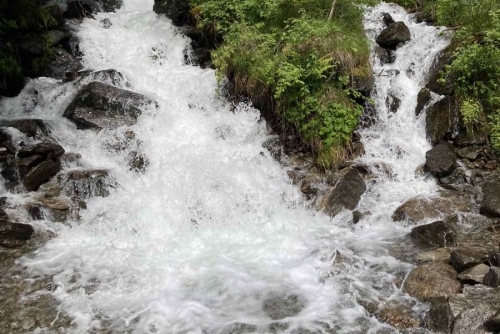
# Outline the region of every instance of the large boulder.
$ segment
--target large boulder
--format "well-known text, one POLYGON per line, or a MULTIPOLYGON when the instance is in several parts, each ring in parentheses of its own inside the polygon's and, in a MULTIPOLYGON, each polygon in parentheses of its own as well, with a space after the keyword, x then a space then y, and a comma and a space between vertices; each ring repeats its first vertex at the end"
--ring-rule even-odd
POLYGON ((450 46, 441 51, 435 58, 434 62, 431 66, 429 73, 429 78, 426 87, 430 90, 440 95, 453 95, 453 81, 451 76, 445 76, 444 71, 445 66, 450 64, 453 60, 453 48, 450 46), (444 79, 444 81, 440 79, 444 79))
POLYGON ((454 149, 452 145, 446 142, 441 142, 426 153, 426 166, 432 175, 438 178, 444 177, 450 175, 457 167, 456 155, 454 149))
POLYGON ((190 21, 190 10, 191 8, 189 0, 155 0, 154 3, 153 10, 158 14, 164 14, 171 19, 174 24, 178 26, 182 26, 190 21))
POLYGON ((99 82, 91 82, 80 90, 64 113, 64 116, 74 122, 79 129, 92 129, 99 130, 103 128, 115 128, 126 125, 129 126, 134 124, 141 113, 141 109, 147 104, 153 104, 151 100, 142 95, 99 82))
POLYGON ((399 45, 408 41, 411 39, 411 34, 408 28, 404 22, 400 21, 392 24, 385 28, 376 39, 377 44, 384 48, 395 50, 399 45))
POLYGON ((438 262, 436 262, 419 266, 412 270, 406 279, 403 287, 405 292, 418 299, 426 302, 432 298, 449 296, 460 292, 462 287, 460 283, 457 279, 457 273, 454 268, 447 264, 438 262))
POLYGON ((453 128, 458 121, 456 109, 457 107, 455 98, 446 96, 426 109, 426 136, 433 146, 435 145, 452 134, 453 128))
POLYGON ((485 183, 482 188, 483 194, 483 198, 481 203, 480 212, 482 214, 489 217, 500 217, 500 180, 490 181, 485 183))
POLYGON ((428 218, 439 218, 440 216, 454 214, 458 211, 469 211, 469 204, 466 199, 460 197, 440 198, 442 197, 434 198, 419 196, 410 199, 397 208, 392 217, 394 221, 407 221, 411 223, 415 223, 428 218))
POLYGON ((335 187, 327 197, 324 207, 325 212, 333 216, 337 215, 339 213, 344 209, 354 210, 357 206, 361 197, 366 189, 366 185, 363 179, 357 170, 351 169, 338 181, 335 187))
POLYGON ((36 191, 40 185, 46 182, 53 176, 59 172, 61 168, 60 160, 56 159, 55 160, 49 159, 39 164, 28 172, 23 179, 23 184, 26 190, 31 191, 36 191))
POLYGON ((482 285, 465 285, 463 289, 463 293, 451 295, 447 298, 437 298, 432 301, 429 313, 430 327, 436 331, 455 334, 480 334, 493 333, 488 328, 488 322, 495 316, 499 309, 500 303, 500 288, 493 288, 482 285))
POLYGON ((454 225, 448 220, 446 221, 437 221, 429 224, 423 225, 418 226, 412 229, 411 234, 410 232, 411 237, 423 243, 435 246, 444 247, 454 246, 456 243, 456 233, 454 225))

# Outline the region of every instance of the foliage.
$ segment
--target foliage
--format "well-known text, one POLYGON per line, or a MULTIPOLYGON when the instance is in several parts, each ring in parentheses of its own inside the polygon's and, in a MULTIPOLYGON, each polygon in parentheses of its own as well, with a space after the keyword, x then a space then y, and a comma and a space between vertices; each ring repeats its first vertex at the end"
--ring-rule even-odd
POLYGON ((317 161, 326 168, 338 162, 348 150, 352 133, 356 127, 362 108, 354 102, 361 97, 350 85, 353 77, 366 77, 370 75, 369 62, 369 51, 362 25, 362 10, 349 0, 337 0, 332 21, 327 20, 332 4, 332 0, 200 0, 192 3, 201 28, 222 36, 224 42, 212 55, 220 77, 226 76, 234 82, 236 93, 247 95, 258 107, 276 113, 283 130, 296 130, 317 155, 317 161))

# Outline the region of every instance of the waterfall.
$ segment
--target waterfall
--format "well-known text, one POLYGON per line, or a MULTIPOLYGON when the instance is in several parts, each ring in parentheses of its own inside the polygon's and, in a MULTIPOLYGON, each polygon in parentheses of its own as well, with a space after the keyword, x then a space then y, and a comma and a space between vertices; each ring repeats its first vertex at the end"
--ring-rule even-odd
MULTIPOLYGON (((42 78, 32 80, 21 95, 1 102, 5 117, 22 117, 24 109, 30 111, 30 117, 44 118, 51 128, 53 137, 69 152, 81 153, 84 167, 109 169, 117 185, 106 198, 90 198, 78 221, 61 224, 40 221, 32 222, 37 230, 50 228, 58 235, 33 254, 20 259, 30 277, 45 275, 52 277, 60 310, 75 319, 67 332, 82 333, 207 333, 390 333, 396 330, 368 312, 371 306, 390 301, 410 304, 417 314, 426 308, 403 293, 398 282, 412 266, 395 258, 389 251, 392 240, 403 237, 409 228, 392 222, 390 214, 405 200, 417 194, 434 194, 436 183, 414 173, 423 162, 427 148, 422 120, 414 115, 417 94, 435 54, 447 44, 437 28, 415 23, 399 6, 383 4, 366 12, 366 29, 371 40, 382 30, 381 12, 388 12, 411 27, 412 40, 396 51, 396 62, 383 66, 373 57, 376 90, 374 97, 379 119, 375 125, 362 131, 366 154, 359 160, 371 166, 386 165, 393 171, 390 176, 381 173, 369 186, 360 204, 360 210, 371 212, 357 225, 352 227, 350 212, 344 212, 333 218, 309 208, 283 169, 262 146, 269 136, 257 110, 243 103, 234 108, 218 96, 214 71, 185 64, 184 56, 190 42, 167 19, 152 12, 153 0, 127 0, 117 13, 96 13, 95 20, 86 18, 77 30, 85 67, 94 71, 115 69, 124 75, 116 85, 143 94, 157 102, 158 107, 150 106, 130 128, 138 139, 138 146, 149 162, 145 173, 132 172, 124 163, 128 152, 110 149, 113 139, 130 129, 106 130, 99 132, 77 130, 62 114, 78 90, 78 85, 42 78), (400 109, 392 115, 384 103, 389 91, 401 98, 400 109), (111 25, 106 29, 100 21, 109 18, 111 25), (30 93, 38 91, 37 99, 30 93)), ((22 196, 9 194, 9 200, 23 202, 22 196)))

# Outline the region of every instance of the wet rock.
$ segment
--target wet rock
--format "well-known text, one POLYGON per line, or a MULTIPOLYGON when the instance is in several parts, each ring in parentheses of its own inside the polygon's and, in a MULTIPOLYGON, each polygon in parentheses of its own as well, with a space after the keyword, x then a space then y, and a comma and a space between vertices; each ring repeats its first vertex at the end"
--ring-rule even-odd
POLYGON ((487 274, 490 269, 491 268, 486 265, 481 263, 460 273, 458 276, 458 278, 462 283, 467 284, 483 284, 484 279, 486 274, 487 274))
POLYGON ((12 127, 16 129, 29 137, 33 137, 37 138, 49 135, 49 131, 45 124, 43 120, 39 119, 21 119, 17 120, 0 120, 0 127, 12 127))
POLYGON ((488 286, 493 287, 495 288, 500 286, 500 267, 498 267, 492 266, 485 275, 484 278, 484 284, 488 286))
POLYGON ((15 163, 18 170, 19 177, 22 178, 34 167, 43 161, 43 157, 39 155, 33 155, 28 157, 16 160, 15 163))
POLYGON ((74 1, 68 2, 67 6, 67 10, 63 14, 64 18, 69 19, 81 19, 89 17, 89 18, 93 18, 92 13, 97 13, 100 9, 99 5, 95 1, 87 0, 76 0, 74 1))
POLYGON ((422 263, 433 262, 442 262, 447 263, 450 261, 450 257, 451 249, 449 248, 440 248, 426 252, 420 253, 417 256, 417 261, 422 263))
POLYGON ((378 313, 378 317, 384 322, 400 330, 406 329, 408 328, 419 327, 420 323, 420 319, 418 317, 408 305, 393 302, 388 305, 384 306, 378 313))
POLYGON ((404 291, 410 295, 422 301, 426 301, 432 298, 439 297, 449 296, 460 292, 462 287, 460 283, 457 279, 457 273, 454 268, 447 264, 436 262, 419 266, 413 269, 405 281, 404 286, 404 291))
MULTIPOLYGON (((381 64, 390 64, 394 62, 396 58, 395 52, 393 50, 385 49, 381 47, 377 46, 375 46, 375 53, 380 60, 381 64)), ((382 73, 379 75, 383 75, 382 73)))
POLYGON ((386 26, 389 26, 395 23, 394 19, 392 17, 389 13, 384 12, 383 14, 382 12, 382 17, 383 21, 386 26))
POLYGON ((357 211, 353 211, 353 224, 357 224, 363 217, 364 215, 360 211, 356 210, 357 211))
POLYGON ((356 90, 360 92, 365 96, 370 96, 370 94, 374 87, 375 82, 375 78, 371 75, 367 76, 361 76, 357 75, 359 76, 353 76, 352 79, 351 86, 356 90))
POLYGON ((492 333, 485 327, 485 323, 497 313, 500 302, 500 290, 480 285, 469 286, 465 285, 462 294, 457 294, 449 296, 449 298, 440 298, 434 299, 431 303, 429 314, 431 328, 436 331, 457 334, 481 334, 492 333))
POLYGON ((500 333, 500 311, 499 311, 485 322, 484 325, 485 329, 493 333, 500 333))
POLYGON ((434 61, 430 69, 429 74, 429 78, 427 82, 426 88, 440 95, 453 95, 453 78, 449 76, 444 77, 445 81, 444 83, 439 79, 442 79, 444 74, 443 71, 446 65, 452 64, 453 56, 453 48, 450 46, 444 49, 436 56, 434 61))
POLYGON ((78 129, 92 129, 99 130, 103 128, 115 128, 126 125, 129 126, 134 124, 141 113, 141 109, 147 104, 152 104, 151 100, 142 95, 121 89, 99 82, 92 82, 81 89, 63 115, 76 124, 78 129))
POLYGON ((109 70, 94 71, 96 72, 84 71, 81 75, 81 79, 86 78, 91 81, 98 81, 106 83, 113 86, 122 87, 129 87, 130 85, 128 79, 121 73, 113 69, 107 69, 109 70))
POLYGON ((386 106, 390 112, 395 113, 397 112, 400 106, 401 102, 401 101, 397 96, 390 94, 389 94, 386 99, 385 104, 386 102, 386 106))
POLYGON ((155 0, 154 3, 153 10, 158 14, 164 14, 171 19, 174 24, 178 26, 182 26, 190 21, 190 4, 189 0, 155 0))
POLYGON ((427 218, 437 218, 443 215, 447 215, 454 214, 458 211, 467 211, 469 203, 465 199, 460 197, 461 196, 446 198, 431 198, 418 196, 410 199, 396 209, 392 217, 394 221, 402 221, 406 220, 412 224, 427 218))
POLYGON ((500 180, 494 180, 485 183, 482 188, 483 196, 480 209, 480 213, 488 217, 500 217, 500 180))
POLYGON ((455 98, 446 96, 426 109, 426 135, 431 144, 435 145, 452 134, 454 124, 457 122, 456 102, 455 98))
POLYGON ((27 224, 13 223, 5 219, 0 219, 0 246, 8 248, 13 248, 21 246, 27 241, 31 239, 34 233, 34 230, 32 226, 27 224))
POLYGON ((53 143, 45 142, 21 148, 16 155, 20 158, 25 158, 30 157, 36 155, 40 156, 44 159, 54 159, 60 157, 66 151, 60 145, 53 143))
POLYGON ((123 4, 123 0, 96 0, 99 4, 100 5, 100 9, 105 12, 114 12, 119 9, 120 9, 123 4))
POLYGON ((430 90, 424 87, 420 90, 418 95, 417 98, 417 105, 415 110, 415 114, 418 116, 421 113, 431 100, 431 94, 430 90))
POLYGON ((377 44, 384 48, 389 49, 395 50, 399 45, 408 41, 411 39, 411 34, 407 26, 401 21, 392 24, 388 27, 384 29, 376 39, 377 44))
POLYGON ((136 151, 133 151, 129 153, 128 158, 128 163, 130 167, 130 169, 136 172, 141 172, 141 173, 145 172, 146 169, 149 164, 149 162, 147 158, 142 154, 136 151))
POLYGON ((82 157, 79 153, 75 153, 69 152, 71 153, 67 153, 63 154, 60 158, 62 166, 69 167, 81 167, 81 161, 82 157))
POLYGON ((242 323, 235 323, 224 328, 221 332, 221 334, 237 334, 252 333, 256 332, 257 328, 255 325, 246 324, 242 323))
POLYGON ((61 185, 64 193, 68 196, 82 198, 84 199, 92 197, 107 197, 109 194, 109 188, 113 188, 116 187, 116 183, 114 179, 107 170, 73 170, 58 176, 58 181, 61 185))
POLYGON ((449 222, 441 221, 437 221, 432 223, 415 227, 412 230, 410 234, 412 238, 416 239, 423 243, 436 246, 443 247, 448 247, 456 245, 456 236, 457 234, 454 225, 449 222))
POLYGON ((109 29, 112 25, 112 23, 110 19, 109 18, 105 18, 100 21, 100 22, 103 26, 105 29, 109 29))
POLYGON ((480 154, 477 148, 471 147, 464 147, 459 149, 458 149, 457 153, 459 157, 467 159, 470 161, 474 161, 478 158, 480 154))
POLYGON ((53 160, 49 159, 41 163, 32 169, 24 176, 23 181, 24 188, 28 191, 34 191, 38 189, 40 185, 47 181, 53 176, 59 172, 61 168, 61 164, 59 160, 53 160))
POLYGON ((463 247, 459 247, 454 249, 451 253, 450 259, 450 263, 458 272, 462 272, 466 270, 482 263, 486 261, 488 257, 488 253, 481 248, 463 247))
POLYGON ((332 216, 336 215, 344 209, 354 210, 357 206, 360 199, 366 189, 366 185, 363 179, 357 170, 351 169, 338 181, 335 187, 327 197, 325 206, 324 207, 325 212, 326 212, 332 216))
POLYGON ((493 266, 500 267, 500 253, 499 251, 495 251, 491 253, 488 259, 490 266, 493 266))
POLYGON ((457 167, 456 155, 454 149, 452 145, 446 142, 441 142, 426 153, 426 166, 429 170, 432 175, 438 178, 444 177, 450 175, 457 167))
POLYGON ((48 199, 41 199, 40 201, 26 204, 26 208, 32 219, 37 220, 49 219, 55 222, 63 222, 67 221, 71 214, 70 210, 72 207, 68 201, 60 199, 46 198, 48 199))
POLYGON ((83 67, 79 60, 78 60, 65 50, 61 48, 55 48, 55 56, 54 60, 49 63, 45 72, 45 76, 50 77, 61 80, 67 79, 67 73, 72 73, 80 71, 83 67))
POLYGON ((487 142, 487 132, 485 131, 476 131, 472 132, 468 131, 460 131, 456 139, 455 140, 455 144, 460 147, 476 145, 485 145, 487 142))
POLYGON ((300 313, 303 308, 305 307, 305 303, 299 295, 293 294, 288 294, 280 295, 272 295, 265 299, 263 303, 263 309, 267 316, 273 320, 278 320, 294 316, 300 313))

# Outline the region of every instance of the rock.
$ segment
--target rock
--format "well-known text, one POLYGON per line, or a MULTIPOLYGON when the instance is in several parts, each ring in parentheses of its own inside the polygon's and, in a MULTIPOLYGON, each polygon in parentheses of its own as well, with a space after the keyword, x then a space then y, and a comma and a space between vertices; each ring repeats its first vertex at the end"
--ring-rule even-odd
POLYGON ((484 284, 495 288, 500 286, 500 267, 498 267, 492 266, 488 271, 484 277, 484 284))
POLYGON ((115 128, 126 125, 129 126, 134 124, 141 113, 141 108, 148 104, 152 104, 151 100, 142 95, 121 89, 99 82, 91 82, 80 90, 72 102, 64 112, 64 116, 76 124, 78 129, 94 129, 99 130, 103 128, 115 128))
POLYGON ((153 10, 158 14, 164 14, 171 19, 174 24, 178 26, 182 26, 190 21, 190 10, 191 8, 189 0, 155 0, 154 3, 153 10))
POLYGON ((431 100, 431 94, 430 90, 424 87, 420 90, 418 95, 417 98, 417 105, 415 110, 415 114, 418 116, 424 109, 431 100))
POLYGON ((483 284, 484 279, 486 274, 487 274, 490 269, 487 265, 481 263, 460 273, 458 276, 458 278, 462 283, 467 284, 483 284))
POLYGON ((498 312, 490 318, 484 323, 484 327, 489 331, 493 333, 500 333, 500 311, 498 312))
POLYGON ((410 234, 412 238, 416 239, 426 244, 442 247, 448 247, 456 245, 456 233, 455 228, 452 223, 441 221, 437 221, 432 223, 415 227, 412 230, 410 234))
POLYGON ((0 121, 0 127, 12 127, 16 129, 29 137, 39 138, 45 136, 49 135, 49 131, 43 120, 39 119, 21 119, 17 120, 4 120, 0 121))
POLYGON ((426 301, 432 298, 449 296, 460 292, 462 287, 459 281, 456 279, 457 273, 454 268, 447 264, 436 262, 419 266, 412 270, 406 279, 403 288, 409 295, 423 301, 426 301))
POLYGON ((427 152, 426 153, 426 166, 431 174, 436 177, 439 178, 447 176, 453 173, 457 167, 456 155, 454 151, 454 147, 450 144, 446 142, 442 142, 437 145, 427 152))
POLYGON ((133 171, 142 173, 145 172, 146 168, 149 164, 149 163, 148 159, 144 157, 144 155, 136 151, 131 151, 128 156, 128 165, 130 166, 130 170, 134 170, 133 171))
POLYGON ((41 220, 46 219, 51 220, 55 222, 65 222, 70 218, 71 214, 76 215, 70 209, 72 208, 71 204, 66 200, 56 199, 51 198, 49 199, 41 199, 40 201, 26 204, 26 208, 32 219, 37 220, 41 220))
POLYGON ((483 196, 481 203, 480 209, 480 213, 488 217, 500 217, 500 180, 495 180, 493 181, 485 182, 482 188, 483 196))
POLYGON ((95 1, 87 0, 77 0, 68 2, 67 6, 67 10, 63 14, 64 18, 69 19, 82 19, 88 17, 93 18, 92 13, 98 12, 100 9, 99 5, 95 1))
POLYGON ((450 76, 444 77, 445 81, 443 84, 440 80, 443 75, 443 71, 446 65, 450 65, 453 60, 453 46, 449 46, 444 49, 436 56, 434 61, 430 69, 429 74, 429 78, 427 82, 426 88, 440 95, 453 95, 453 78, 450 76))
POLYGON ((123 4, 123 0, 96 0, 99 4, 100 5, 100 9, 105 12, 114 12, 119 9, 120 9, 123 4))
POLYGON ((22 178, 34 167, 44 160, 42 156, 38 155, 32 155, 32 156, 20 159, 17 159, 15 162, 17 169, 18 169, 19 177, 22 178))
POLYGON ((383 21, 386 26, 389 26, 395 23, 394 19, 392 17, 389 13, 384 12, 383 14, 382 12, 382 17, 383 21))
POLYGON ((397 112, 400 106, 401 102, 401 101, 397 96, 390 94, 388 94, 388 95, 385 102, 386 104, 386 106, 390 112, 395 113, 397 112))
POLYGON ((54 159, 60 157, 66 151, 60 145, 53 143, 48 142, 44 142, 30 146, 24 147, 19 150, 17 154, 18 158, 25 158, 37 155, 41 156, 44 159, 54 159))
POLYGON ((5 219, 1 219, 0 222, 0 246, 8 248, 13 248, 21 246, 27 241, 31 239, 34 233, 34 230, 32 226, 27 224, 12 223, 5 219))
POLYGON ((456 139, 455 140, 455 144, 460 147, 476 145, 485 145, 487 142, 487 137, 488 135, 486 131, 476 131, 472 132, 468 131, 460 131, 456 139))
POLYGON ((59 30, 51 30, 43 34, 44 38, 48 41, 48 46, 52 47, 57 46, 62 46, 68 43, 71 37, 71 32, 67 30, 61 30, 57 29, 59 30))
POLYGON ((462 294, 457 294, 449 296, 449 298, 438 298, 432 301, 429 313, 430 326, 432 330, 455 334, 481 334, 492 333, 485 327, 485 323, 497 313, 500 302, 500 290, 480 285, 469 286, 465 285, 462 294))
POLYGON ((255 325, 251 325, 243 323, 235 323, 228 326, 224 327, 220 333, 223 334, 244 334, 249 333, 247 334, 253 333, 257 331, 257 327, 255 325))
POLYGON ((83 67, 79 60, 78 60, 65 50, 61 48, 55 48, 55 59, 48 64, 45 74, 45 76, 54 78, 62 80, 67 78, 66 74, 80 71, 83 67))
POLYGON ((351 86, 356 90, 360 92, 365 96, 370 96, 372 90, 373 90, 375 82, 375 78, 371 75, 367 76, 361 76, 357 75, 352 77, 351 86))
POLYGON ((420 323, 420 320, 417 315, 413 312, 412 308, 406 305, 393 302, 388 305, 384 306, 378 313, 378 317, 384 322, 400 330, 415 327, 419 327, 420 323))
POLYGON ((470 160, 470 161, 474 161, 478 158, 480 154, 477 148, 471 147, 464 147, 459 149, 458 149, 457 153, 459 157, 470 160))
POLYGON ((356 210, 357 211, 353 211, 353 224, 357 224, 363 217, 364 216, 360 211, 356 210))
POLYGON ((490 266, 493 266, 500 267, 500 253, 499 251, 495 251, 491 253, 488 259, 490 266))
POLYGON ((26 60, 31 60, 38 57, 44 57, 46 50, 49 46, 47 40, 44 35, 38 34, 30 34, 22 37, 17 46, 19 52, 21 57, 26 60))
POLYGON ((34 191, 38 189, 40 185, 44 183, 60 171, 61 165, 60 160, 50 160, 50 159, 41 163, 32 169, 29 173, 24 176, 23 181, 24 188, 28 191, 34 191))
POLYGON ((426 109, 426 135, 428 140, 434 145, 451 135, 454 126, 458 121, 456 109, 456 101, 454 97, 444 97, 426 109))
POLYGON ((357 206, 360 199, 366 189, 366 185, 363 179, 357 170, 351 169, 338 181, 335 187, 327 197, 324 209, 326 212, 332 216, 336 215, 344 209, 354 210, 357 206))
POLYGON ((78 197, 84 199, 94 197, 107 197, 109 194, 109 188, 113 188, 116 187, 116 183, 114 179, 107 170, 73 170, 58 176, 58 181, 61 185, 65 194, 71 197, 78 197))
POLYGON ((273 320, 278 320, 294 316, 300 313, 303 308, 305 307, 305 303, 299 295, 293 294, 275 294, 277 295, 272 295, 266 298, 263 303, 263 309, 267 316, 273 320))
POLYGON ((451 250, 450 248, 439 248, 437 249, 422 253, 417 254, 417 261, 420 262, 424 263, 429 262, 442 262, 449 263, 451 250))
POLYGON ((396 58, 395 52, 393 50, 385 49, 377 45, 376 47, 375 45, 375 53, 380 60, 381 64, 390 64, 394 62, 396 58))
POLYGON ((458 211, 466 211, 469 209, 467 201, 459 196, 458 197, 444 198, 431 198, 418 196, 410 199, 396 209, 392 217, 394 221, 402 221, 406 220, 411 223, 415 223, 427 218, 437 218, 443 215, 447 215, 454 214, 458 211))
POLYGON ((376 39, 377 44, 384 48, 394 50, 401 44, 406 42, 411 39, 411 34, 407 26, 401 21, 392 24, 388 27, 384 29, 376 39))
POLYGON ((451 253, 450 259, 450 263, 458 272, 462 272, 466 270, 482 263, 486 261, 489 255, 481 248, 463 247, 459 247, 454 249, 451 253))

